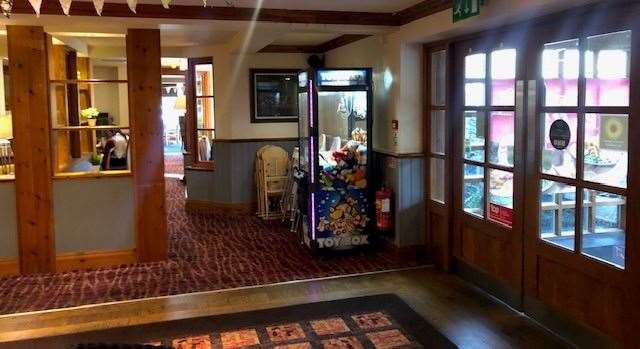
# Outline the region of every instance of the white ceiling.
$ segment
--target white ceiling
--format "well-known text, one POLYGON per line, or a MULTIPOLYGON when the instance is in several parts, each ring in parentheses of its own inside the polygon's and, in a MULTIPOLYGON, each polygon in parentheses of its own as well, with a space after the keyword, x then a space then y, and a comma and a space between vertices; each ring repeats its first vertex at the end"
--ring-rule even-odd
POLYGON ((336 38, 340 36, 340 34, 332 33, 297 33, 293 32, 285 34, 274 41, 273 40, 273 44, 278 45, 318 45, 326 42, 336 38))
MULTIPOLYGON (((404 9, 423 1, 421 0, 207 0, 208 6, 229 6, 228 4, 237 7, 257 7, 260 3, 263 8, 313 10, 351 11, 368 12, 396 12, 404 9)), ((203 5, 202 0, 173 0, 173 4, 180 5, 203 5)), ((153 3, 160 4, 160 0, 138 0, 138 3, 153 3)), ((126 0, 106 0, 106 2, 121 3, 126 3, 126 0)))

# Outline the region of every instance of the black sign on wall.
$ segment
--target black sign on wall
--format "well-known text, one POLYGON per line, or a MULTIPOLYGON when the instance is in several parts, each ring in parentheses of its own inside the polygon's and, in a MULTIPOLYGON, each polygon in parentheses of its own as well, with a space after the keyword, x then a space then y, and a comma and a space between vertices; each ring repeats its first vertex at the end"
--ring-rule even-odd
POLYGON ((571 137, 571 131, 569 126, 567 122, 563 120, 556 120, 551 124, 549 132, 549 138, 552 145, 555 149, 562 150, 566 149, 569 145, 571 137))

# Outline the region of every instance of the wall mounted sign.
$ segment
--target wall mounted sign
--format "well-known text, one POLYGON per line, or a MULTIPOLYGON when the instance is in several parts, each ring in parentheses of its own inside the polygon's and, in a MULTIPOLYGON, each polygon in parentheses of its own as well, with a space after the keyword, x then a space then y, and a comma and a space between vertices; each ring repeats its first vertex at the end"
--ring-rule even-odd
POLYGON ((555 149, 562 150, 566 149, 569 145, 571 137, 571 131, 569 126, 567 122, 563 120, 555 120, 550 127, 549 134, 549 138, 552 145, 555 149))
POLYGON ((626 151, 628 148, 628 121, 626 116, 605 114, 601 116, 600 135, 600 148, 611 150, 626 151))
POLYGON ((298 70, 292 69, 251 69, 250 73, 251 97, 251 123, 280 122, 298 122, 298 70))
POLYGON ((513 209, 496 204, 490 203, 489 206, 489 219, 496 222, 507 225, 508 226, 512 226, 513 222, 513 209))
POLYGON ((479 15, 480 11, 480 6, 484 5, 484 0, 453 0, 453 21, 454 23, 471 17, 479 15))

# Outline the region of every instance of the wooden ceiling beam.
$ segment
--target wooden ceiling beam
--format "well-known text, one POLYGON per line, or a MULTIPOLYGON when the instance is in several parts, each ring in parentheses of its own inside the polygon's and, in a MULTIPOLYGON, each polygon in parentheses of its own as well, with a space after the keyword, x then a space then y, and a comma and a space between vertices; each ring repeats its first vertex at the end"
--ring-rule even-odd
POLYGON ((308 54, 319 53, 325 53, 329 51, 349 44, 371 36, 371 35, 350 34, 346 34, 318 45, 269 45, 258 51, 261 53, 304 53, 308 54))
MULTIPOLYGON (((289 23, 351 25, 390 26, 400 26, 415 20, 452 7, 450 0, 426 0, 420 3, 395 13, 370 12, 332 11, 276 9, 265 8, 260 9, 256 19, 260 22, 289 23)), ((211 6, 206 7, 196 6, 175 5, 168 9, 159 4, 137 4, 137 13, 133 13, 126 3, 115 3, 105 2, 101 17, 142 18, 172 19, 215 20, 250 21, 254 18, 255 8, 211 6)), ((91 1, 74 1, 71 6, 70 12, 71 16, 98 16, 91 1)), ((64 15, 58 1, 43 1, 41 8, 41 15, 64 15)), ((35 14, 28 0, 15 0, 13 10, 14 14, 35 14)))

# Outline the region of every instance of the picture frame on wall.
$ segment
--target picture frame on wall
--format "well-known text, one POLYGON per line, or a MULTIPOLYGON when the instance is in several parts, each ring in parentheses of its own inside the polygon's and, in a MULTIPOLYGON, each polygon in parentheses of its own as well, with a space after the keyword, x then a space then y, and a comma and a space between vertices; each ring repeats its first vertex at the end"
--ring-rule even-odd
POLYGON ((298 78, 298 69, 250 69, 251 113, 251 123, 267 123, 298 122, 298 102, 297 98, 298 78))

